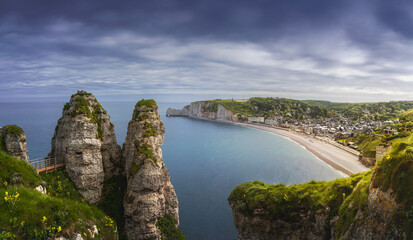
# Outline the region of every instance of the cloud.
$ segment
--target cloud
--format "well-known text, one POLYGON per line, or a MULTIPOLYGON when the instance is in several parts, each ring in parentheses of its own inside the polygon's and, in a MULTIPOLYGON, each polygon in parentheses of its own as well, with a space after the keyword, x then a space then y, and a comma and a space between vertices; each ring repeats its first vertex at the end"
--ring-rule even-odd
POLYGON ((345 101, 408 99, 413 89, 412 83, 413 69, 411 65, 413 54, 411 34, 412 3, 405 1, 400 4, 392 4, 382 1, 293 1, 220 1, 126 1, 122 5, 100 0, 98 5, 83 1, 64 2, 46 1, 42 4, 30 0, 24 5, 10 1, 4 2, 0 8, 0 89, 0 102, 12 98, 69 95, 78 89, 86 89, 98 95, 155 94, 203 94, 224 96, 278 96, 296 98, 327 99, 345 101))

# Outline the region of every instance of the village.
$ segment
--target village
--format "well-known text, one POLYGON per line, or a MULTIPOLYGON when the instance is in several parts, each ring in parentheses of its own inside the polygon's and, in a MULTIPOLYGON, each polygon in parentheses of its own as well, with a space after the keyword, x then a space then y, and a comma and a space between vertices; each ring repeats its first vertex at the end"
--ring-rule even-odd
POLYGON ((271 118, 259 117, 248 117, 248 123, 257 124, 262 124, 278 128, 286 129, 300 133, 329 139, 330 141, 334 141, 357 150, 358 147, 352 142, 341 141, 359 134, 373 134, 375 129, 383 129, 383 132, 389 136, 396 135, 400 132, 392 128, 392 125, 398 121, 374 121, 358 120, 354 121, 348 118, 339 117, 318 119, 307 119, 302 121, 295 119, 287 119, 282 116, 276 116, 271 118))

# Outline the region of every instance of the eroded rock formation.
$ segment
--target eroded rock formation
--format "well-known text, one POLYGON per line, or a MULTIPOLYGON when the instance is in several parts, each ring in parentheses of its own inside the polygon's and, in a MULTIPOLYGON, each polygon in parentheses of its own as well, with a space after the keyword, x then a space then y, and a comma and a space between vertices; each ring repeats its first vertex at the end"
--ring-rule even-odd
POLYGON ((113 124, 110 122, 110 118, 101 105, 92 94, 79 90, 77 94, 72 95, 70 102, 65 105, 63 111, 62 116, 58 121, 52 141, 52 150, 49 155, 66 164, 66 170, 76 186, 79 192, 86 201, 90 203, 97 203, 101 197, 104 179, 120 173, 121 169, 121 149, 116 141, 113 124))
POLYGON ((127 134, 123 148, 123 159, 125 163, 125 170, 127 177, 127 189, 124 201, 125 223, 125 227, 128 239, 161 239, 161 233, 156 225, 158 220, 168 214, 179 221, 178 208, 178 200, 171 182, 168 170, 163 163, 161 146, 163 143, 165 129, 157 111, 158 108, 154 100, 141 100, 136 104, 132 119, 129 123, 127 134))
POLYGON ((235 114, 230 110, 227 109, 220 104, 213 102, 203 101, 198 102, 193 102, 189 105, 180 110, 171 108, 167 109, 166 116, 186 116, 196 118, 201 118, 213 120, 235 121, 239 121, 239 114, 235 114))
POLYGON ((20 158, 26 161, 27 162, 29 162, 28 149, 27 151, 26 144, 26 136, 23 130, 19 127, 15 125, 6 125, 8 126, 0 127, 0 139, 2 139, 1 143, 7 152, 12 156, 20 158))

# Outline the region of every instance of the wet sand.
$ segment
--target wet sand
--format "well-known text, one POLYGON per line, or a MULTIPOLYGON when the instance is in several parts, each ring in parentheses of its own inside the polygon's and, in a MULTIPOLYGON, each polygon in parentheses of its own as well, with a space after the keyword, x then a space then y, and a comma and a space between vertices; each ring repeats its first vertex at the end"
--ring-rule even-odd
POLYGON ((354 173, 364 172, 370 169, 366 167, 359 161, 357 156, 344 150, 320 140, 316 139, 311 136, 307 136, 291 131, 253 124, 237 123, 227 122, 239 126, 247 127, 264 131, 270 132, 289 139, 304 147, 305 149, 313 154, 321 160, 325 162, 335 169, 339 171, 345 175, 350 175, 354 173))

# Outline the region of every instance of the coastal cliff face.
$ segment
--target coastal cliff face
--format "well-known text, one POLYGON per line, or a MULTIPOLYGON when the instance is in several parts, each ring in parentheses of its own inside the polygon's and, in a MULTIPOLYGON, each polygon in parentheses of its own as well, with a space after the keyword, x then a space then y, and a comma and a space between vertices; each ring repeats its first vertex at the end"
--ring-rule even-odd
POLYGON ((4 150, 12 156, 17 157, 26 161, 27 162, 29 162, 28 149, 27 151, 26 144, 26 136, 23 130, 19 127, 15 125, 6 125, 8 126, 0 127, 0 138, 2 141, 1 140, 0 144, 2 144, 5 149, 4 150))
POLYGON ((156 225, 165 217, 172 217, 175 221, 175 228, 179 224, 178 205, 178 200, 171 182, 168 170, 163 163, 161 146, 163 143, 165 129, 157 111, 158 108, 154 100, 141 100, 136 104, 132 119, 129 123, 127 134, 123 148, 123 159, 125 163, 125 170, 127 178, 127 188, 124 201, 125 225, 126 232, 128 239, 162 239, 163 235, 156 225))
POLYGON ((233 190, 228 200, 233 212, 234 222, 239 234, 238 239, 252 239, 256 240, 279 239, 412 239, 413 221, 412 215, 413 211, 413 163, 411 159, 413 146, 402 143, 378 163, 373 171, 355 175, 348 178, 340 179, 330 182, 312 182, 288 186, 265 184, 257 181, 241 184, 233 190))
POLYGON ((104 179, 120 173, 121 165, 121 148, 116 142, 113 125, 110 121, 110 118, 101 105, 92 94, 80 91, 76 94, 72 95, 70 102, 65 105, 63 111, 62 116, 58 121, 52 141, 52 150, 49 155, 66 164, 66 170, 79 192, 86 201, 93 204, 98 202, 101 198, 104 179))
POLYGON ((234 114, 229 110, 225 108, 221 105, 214 102, 202 101, 200 102, 193 102, 189 105, 180 110, 170 108, 166 111, 167 116, 185 116, 197 118, 203 118, 213 120, 238 121, 238 115, 234 114))

